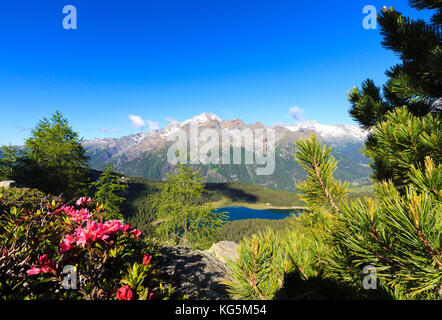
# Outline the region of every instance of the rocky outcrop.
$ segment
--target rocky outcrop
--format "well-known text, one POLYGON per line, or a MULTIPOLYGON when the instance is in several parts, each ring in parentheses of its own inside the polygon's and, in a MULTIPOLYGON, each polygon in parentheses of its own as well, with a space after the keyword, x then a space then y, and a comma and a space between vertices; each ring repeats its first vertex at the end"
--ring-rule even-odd
POLYGON ((159 272, 158 274, 161 279, 173 285, 177 293, 186 295, 187 299, 196 300, 224 300, 229 299, 226 286, 222 280, 227 278, 227 269, 226 265, 223 261, 223 254, 230 256, 234 254, 232 249, 236 243, 222 242, 213 246, 211 250, 213 254, 208 251, 195 250, 184 247, 176 247, 166 246, 161 248, 161 252, 158 261, 159 272))
POLYGON ((16 186, 15 181, 11 180, 7 180, 9 181, 0 181, 0 189, 8 189, 12 187, 16 186))
POLYGON ((212 245, 212 246, 207 252, 211 254, 218 259, 224 262, 225 262, 229 259, 234 259, 238 257, 238 249, 239 245, 235 242, 229 241, 222 241, 212 245))

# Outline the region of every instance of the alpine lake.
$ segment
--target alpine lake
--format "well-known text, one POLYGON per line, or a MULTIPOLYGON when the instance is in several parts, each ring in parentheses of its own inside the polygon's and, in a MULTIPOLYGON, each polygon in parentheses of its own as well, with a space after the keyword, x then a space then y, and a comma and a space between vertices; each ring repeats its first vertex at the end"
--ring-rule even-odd
POLYGON ((265 209, 261 210, 253 209, 245 207, 223 207, 215 210, 215 212, 224 212, 228 217, 227 221, 243 220, 248 219, 260 219, 279 220, 284 219, 292 215, 298 215, 304 211, 301 209, 265 209))

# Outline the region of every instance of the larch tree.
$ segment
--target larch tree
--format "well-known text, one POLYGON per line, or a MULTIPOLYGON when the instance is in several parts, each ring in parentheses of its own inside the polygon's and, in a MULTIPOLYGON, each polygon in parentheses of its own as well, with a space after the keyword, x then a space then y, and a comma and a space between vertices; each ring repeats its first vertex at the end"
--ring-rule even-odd
POLYGON ((218 212, 209 204, 203 203, 202 195, 205 191, 201 176, 197 172, 193 172, 191 168, 183 165, 179 165, 175 173, 168 176, 167 181, 160 186, 160 191, 153 201, 157 216, 157 231, 161 238, 174 244, 179 245, 192 247, 198 249, 207 249, 210 244, 217 239, 220 229, 225 219, 224 213, 218 212))
POLYGON ((85 154, 85 150, 82 145, 82 140, 77 133, 70 127, 67 119, 57 110, 50 119, 45 118, 38 123, 32 131, 31 135, 25 142, 24 161, 29 172, 29 183, 33 186, 45 192, 56 195, 61 194, 68 200, 86 194, 87 190, 88 174, 88 159, 85 154))

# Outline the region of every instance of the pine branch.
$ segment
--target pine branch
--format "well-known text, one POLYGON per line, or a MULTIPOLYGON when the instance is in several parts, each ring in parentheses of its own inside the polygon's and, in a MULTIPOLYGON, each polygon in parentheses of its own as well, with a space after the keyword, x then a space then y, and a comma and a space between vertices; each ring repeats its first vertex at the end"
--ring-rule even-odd
POLYGON ((301 165, 307 173, 307 179, 296 187, 304 194, 307 206, 316 207, 323 207, 324 203, 328 203, 334 214, 340 215, 340 210, 338 204, 346 195, 347 191, 347 185, 334 180, 333 174, 336 169, 337 162, 331 154, 331 147, 322 147, 314 134, 306 140, 298 140, 296 143, 298 150, 295 156, 296 161, 301 165))

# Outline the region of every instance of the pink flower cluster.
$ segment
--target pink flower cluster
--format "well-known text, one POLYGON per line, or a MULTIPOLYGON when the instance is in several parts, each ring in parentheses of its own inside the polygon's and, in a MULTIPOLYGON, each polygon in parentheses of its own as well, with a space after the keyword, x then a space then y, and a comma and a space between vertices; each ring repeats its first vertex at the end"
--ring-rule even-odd
MULTIPOLYGON (((119 232, 127 233, 132 228, 127 224, 123 224, 118 220, 107 221, 103 223, 95 221, 91 219, 92 216, 88 209, 84 208, 78 210, 71 206, 64 206, 59 208, 72 218, 72 220, 80 224, 86 223, 85 227, 79 227, 75 229, 75 233, 71 235, 66 235, 62 240, 60 244, 61 253, 68 251, 75 244, 84 247, 89 244, 99 240, 106 242, 109 238, 111 236, 119 232)), ((90 199, 84 197, 77 200, 77 205, 90 204, 90 199)), ((141 237, 142 232, 138 229, 133 229, 131 232, 135 238, 141 237)))
POLYGON ((92 203, 92 199, 89 197, 90 198, 83 197, 79 198, 76 202, 76 205, 79 206, 87 206, 91 204, 92 203))
MULTIPOLYGON (((59 245, 60 253, 63 254, 70 250, 73 246, 80 247, 86 247, 97 241, 101 241, 106 244, 112 244, 111 240, 114 235, 121 233, 133 238, 139 238, 142 233, 139 229, 132 229, 129 224, 125 224, 118 220, 114 220, 98 222, 93 219, 93 210, 91 213, 87 208, 81 207, 92 203, 91 198, 86 199, 85 197, 76 200, 76 206, 61 206, 53 213, 64 213, 71 219, 67 219, 69 233, 64 236, 59 245), (77 209, 79 207, 83 208, 77 209)), ((57 263, 49 259, 47 254, 38 257, 38 265, 31 265, 26 272, 28 276, 51 273, 56 276, 56 269, 57 263)), ((135 298, 137 293, 133 293, 130 287, 127 285, 117 289, 117 299, 122 300, 131 300, 135 298)), ((152 255, 145 254, 142 260, 143 265, 151 265, 152 255)), ((2 256, 7 255, 7 249, 0 252, 2 256)), ((149 300, 153 297, 153 292, 148 295, 149 300)))
POLYGON ((39 257, 39 265, 38 267, 34 266, 31 266, 31 267, 27 272, 28 275, 33 275, 40 274, 41 272, 45 273, 54 272, 55 270, 55 265, 56 265, 55 261, 50 261, 47 255, 45 254, 39 257))
POLYGON ((79 210, 76 209, 72 206, 61 206, 60 210, 65 212, 66 214, 70 216, 72 220, 78 223, 81 223, 85 221, 88 221, 92 216, 88 209, 84 208, 83 208, 79 210))
POLYGON ((61 251, 63 253, 69 250, 74 243, 77 245, 84 247, 89 244, 98 240, 106 241, 112 235, 123 230, 124 226, 120 221, 116 220, 107 221, 104 223, 97 222, 92 220, 88 220, 84 229, 80 227, 75 230, 75 234, 71 235, 67 235, 62 241, 60 245, 61 251))

